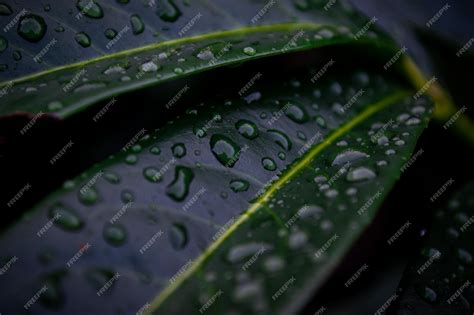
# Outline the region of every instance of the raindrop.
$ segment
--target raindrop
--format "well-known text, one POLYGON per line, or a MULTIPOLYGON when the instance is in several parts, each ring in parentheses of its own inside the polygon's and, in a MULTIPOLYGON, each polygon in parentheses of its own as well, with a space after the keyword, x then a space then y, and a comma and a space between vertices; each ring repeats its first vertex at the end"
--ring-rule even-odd
POLYGON ((239 133, 241 135, 248 139, 254 139, 258 137, 259 133, 257 126, 252 122, 247 120, 239 120, 236 124, 235 126, 239 133))
POLYGON ((187 167, 181 166, 176 166, 175 171, 174 180, 167 186, 166 194, 174 200, 177 201, 181 201, 185 199, 188 194, 190 185, 194 177, 194 175, 191 169, 187 167))
POLYGON ((76 42, 79 44, 83 47, 88 47, 91 45, 91 41, 89 36, 85 33, 84 32, 80 32, 76 34, 75 37, 76 42))
POLYGON ((302 105, 296 104, 288 103, 285 111, 285 115, 292 120, 297 123, 304 123, 308 121, 309 117, 306 111, 302 105))
POLYGON ((232 180, 230 183, 230 188, 235 192, 244 192, 248 190, 249 186, 250 186, 248 181, 242 180, 232 180))
POLYGON ((358 168, 351 169, 348 173, 346 177, 346 179, 350 182, 358 182, 372 179, 376 177, 376 173, 372 170, 366 167, 356 167, 358 168))
POLYGON ((252 242, 251 243, 240 245, 235 246, 230 249, 227 255, 227 260, 232 263, 237 263, 242 262, 248 258, 252 256, 258 252, 263 252, 271 248, 268 244, 252 242))
POLYGON ((292 143, 287 135, 281 131, 273 129, 267 131, 270 134, 274 141, 276 143, 285 150, 290 151, 292 146, 292 143))
POLYGON ((262 159, 262 164, 265 170, 272 171, 276 170, 277 168, 277 166, 274 160, 268 157, 262 159))
POLYGON ((171 149, 172 151, 173 156, 177 158, 181 158, 185 156, 187 151, 186 152, 186 148, 184 144, 185 143, 177 143, 173 145, 171 149))
POLYGON ((79 199, 83 204, 88 205, 92 205, 98 201, 98 197, 99 197, 97 192, 94 187, 89 187, 83 186, 80 190, 78 194, 79 199))
POLYGON ((174 0, 162 0, 157 3, 157 14, 163 21, 168 22, 175 22, 182 14, 180 10, 177 6, 173 1, 174 0))
POLYGON ((227 167, 233 167, 238 160, 240 156, 240 147, 233 141, 227 137, 222 135, 213 135, 210 140, 210 144, 212 152, 217 159, 218 159, 221 164, 227 167))
POLYGON ((187 245, 188 241, 188 235, 186 227, 182 224, 174 223, 171 227, 170 231, 169 232, 169 238, 172 246, 175 250, 179 250, 184 248, 187 245))
POLYGON ((113 246, 120 246, 124 244, 126 240, 126 232, 124 227, 118 224, 107 224, 104 228, 103 232, 103 236, 104 238, 107 242, 108 243, 113 246))
POLYGON ((254 56, 256 54, 256 50, 252 47, 245 47, 243 50, 244 53, 249 56, 254 56))
POLYGON ((138 34, 142 33, 144 30, 145 26, 143 22, 139 16, 135 14, 130 17, 130 21, 132 28, 133 34, 137 35, 138 34))
POLYGON ((334 166, 340 166, 345 164, 348 162, 353 162, 360 159, 369 157, 369 155, 363 152, 358 151, 354 150, 348 150, 338 154, 334 160, 331 165, 334 166))
POLYGON ((21 37, 30 42, 34 43, 40 41, 44 36, 47 30, 47 26, 43 18, 37 15, 30 14, 23 17, 20 21, 18 27, 18 33, 21 37))
POLYGON ((77 231, 83 227, 84 223, 75 212, 60 205, 55 205, 50 209, 49 214, 49 219, 54 219, 54 223, 59 227, 65 230, 72 231, 77 231))
POLYGON ((0 53, 6 50, 8 46, 8 41, 2 36, 0 36, 0 53))
POLYGON ((148 167, 143 170, 143 174, 145 178, 149 181, 153 183, 156 183, 162 180, 162 174, 160 174, 159 170, 153 167, 148 167))

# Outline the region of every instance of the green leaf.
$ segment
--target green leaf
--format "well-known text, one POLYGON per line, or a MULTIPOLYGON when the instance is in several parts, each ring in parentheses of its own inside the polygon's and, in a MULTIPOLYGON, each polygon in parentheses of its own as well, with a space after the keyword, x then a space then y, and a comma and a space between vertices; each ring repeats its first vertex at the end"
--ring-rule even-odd
POLYGON ((371 69, 353 70, 342 65, 330 69, 313 84, 311 80, 320 69, 306 70, 284 80, 263 75, 256 84, 258 90, 243 98, 238 97, 234 86, 220 92, 224 97, 207 97, 202 104, 188 109, 184 115, 138 141, 141 131, 125 146, 128 150, 115 155, 72 180, 48 197, 2 234, 0 241, 3 259, 20 258, 5 274, 5 281, 0 282, 1 304, 15 315, 23 310, 24 303, 46 284, 48 293, 31 309, 45 314, 54 308, 66 313, 133 313, 143 308, 158 314, 194 314, 204 310, 211 315, 232 312, 259 314, 288 314, 299 308, 322 285, 374 218, 381 203, 396 181, 431 113, 431 102, 422 97, 414 100, 414 93, 402 82, 371 69))
POLYGON ((455 193, 451 194, 454 179, 449 179, 432 198, 435 202, 444 193, 453 195, 435 213, 434 221, 425 236, 422 249, 415 255, 403 275, 397 295, 398 300, 394 311, 399 314, 472 314, 471 307, 474 300, 472 288, 473 270, 473 258, 474 248, 472 242, 474 231, 472 224, 474 219, 474 200, 473 196, 474 186, 472 182, 467 184, 455 193))
MULTIPOLYGON (((6 34, 6 40, 31 50, 32 55, 57 35, 61 35, 44 56, 44 63, 31 62, 32 58, 24 58, 18 66, 10 65, 8 73, 16 76, 0 84, 2 99, 0 115, 7 116, 19 113, 35 114, 48 113, 64 119, 101 101, 105 101, 124 93, 156 85, 218 67, 235 65, 249 60, 332 45, 351 44, 376 52, 388 60, 398 51, 390 39, 378 30, 374 22, 359 15, 349 6, 335 3, 329 11, 325 9, 326 1, 270 1, 271 8, 267 8, 255 24, 252 20, 268 2, 264 1, 257 3, 247 0, 232 5, 239 14, 228 13, 218 4, 212 4, 207 1, 196 1, 186 5, 175 4, 171 1, 160 1, 156 10, 161 20, 154 15, 151 20, 152 9, 137 2, 124 5, 119 2, 112 4, 98 4, 103 12, 103 17, 92 9, 83 12, 92 12, 78 19, 71 19, 67 9, 77 12, 82 5, 65 2, 56 4, 45 15, 42 8, 28 8, 32 14, 23 17, 19 23, 43 15, 47 25, 56 24, 64 20, 68 22, 67 30, 54 35, 51 26, 39 42, 25 44, 26 39, 12 30, 6 34), (104 49, 110 41, 101 34, 114 23, 124 23, 137 13, 142 19, 147 31, 135 35, 130 31, 116 41, 122 49, 116 51, 104 49), (72 42, 75 34, 70 34, 72 30, 82 32, 87 26, 89 37, 100 37, 100 41, 94 38, 91 46, 84 48, 72 42), (193 18, 199 15, 204 16, 192 28, 192 32, 184 34, 180 33, 193 18), (165 17, 172 13, 180 12, 173 23, 165 17), (160 30, 158 38, 153 37, 151 30, 160 30), (43 70, 32 75, 30 69, 43 70), (96 49, 96 53, 91 53, 92 48, 96 49)), ((167 101, 162 100, 160 105, 165 110, 167 101)))

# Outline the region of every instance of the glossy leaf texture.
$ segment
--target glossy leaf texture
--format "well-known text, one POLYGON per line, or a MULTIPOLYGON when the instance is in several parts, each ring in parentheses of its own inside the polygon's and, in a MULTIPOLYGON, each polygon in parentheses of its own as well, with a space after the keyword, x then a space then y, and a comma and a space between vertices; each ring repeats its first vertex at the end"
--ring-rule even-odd
POLYGON ((454 179, 449 179, 442 193, 452 195, 442 207, 438 207, 431 227, 425 236, 422 249, 415 255, 404 273, 397 296, 397 301, 394 313, 399 314, 471 314, 474 299, 472 283, 473 275, 473 253, 474 249, 472 241, 474 234, 472 225, 474 220, 474 200, 473 195, 474 183, 469 183, 452 194, 454 179))
MULTIPOLYGON (((18 65, 18 71, 7 70, 14 77, 0 84, 1 97, 0 116, 7 116, 17 113, 37 114, 49 113, 62 118, 68 117, 100 101, 108 100, 121 94, 161 83, 218 67, 238 64, 252 59, 339 44, 353 44, 385 55, 388 61, 399 50, 386 35, 378 30, 375 20, 370 20, 358 14, 347 3, 338 1, 328 10, 324 9, 326 3, 319 1, 299 1, 294 3, 290 1, 241 1, 238 5, 218 2, 197 1, 177 5, 170 1, 157 1, 156 6, 161 10, 181 9, 176 21, 163 21, 146 5, 138 1, 125 4, 118 2, 94 4, 102 7, 103 15, 91 16, 85 15, 79 19, 71 18, 76 9, 71 2, 56 3, 58 10, 57 23, 63 20, 90 28, 87 32, 101 37, 101 46, 109 44, 101 33, 108 27, 119 29, 109 23, 129 23, 123 19, 124 12, 140 12, 145 25, 153 25, 152 21, 158 23, 156 27, 164 35, 157 40, 150 31, 148 41, 145 32, 134 36, 132 31, 117 39, 117 46, 122 45, 120 52, 102 51, 86 54, 82 50, 91 51, 92 47, 71 49, 75 45, 61 36, 50 49, 45 50, 44 62, 39 69, 44 71, 32 74, 18 65), (203 17, 184 33, 179 33, 195 15, 203 17), (230 11, 221 9, 238 6, 237 22, 230 11), (47 66, 47 57, 58 62, 47 66)), ((25 39, 11 31, 7 33, 5 41, 11 40, 11 47, 40 50, 39 43, 48 42, 55 32, 50 27, 39 42, 26 44, 25 39)), ((62 33, 70 33, 72 29, 84 30, 78 26, 71 26, 62 33)), ((53 19, 53 5, 50 11, 43 14, 53 19)), ((8 49, 0 54, 0 58, 7 58, 8 49)), ((31 58, 22 58, 24 63, 31 63, 31 58)), ((11 12, 17 12, 23 6, 19 5, 11 12)), ((72 34, 63 35, 72 40, 72 34)), ((30 9, 35 13, 42 8, 30 9)), ((1 18, 11 18, 12 14, 1 18)))
POLYGON ((48 4, 31 1, 4 1, 1 6, 0 21, 2 28, 0 60, 2 78, 15 78, 25 74, 32 73, 138 47, 196 35, 260 25, 301 22, 309 22, 339 26, 343 25, 357 31, 367 23, 367 19, 357 13, 346 0, 338 1, 327 7, 327 1, 317 0, 284 0, 280 1, 252 0, 236 1, 222 0, 213 1, 201 0, 175 0, 129 1, 113 0, 88 2, 84 0, 64 1, 48 4))
POLYGON ((126 152, 120 152, 66 183, 4 232, 0 240, 3 261, 14 261, 2 277, 0 303, 6 311, 21 314, 26 303, 40 291, 38 301, 28 309, 33 314, 54 314, 59 310, 67 314, 134 313, 141 309, 158 314, 197 314, 204 310, 209 314, 288 314, 299 308, 322 285, 375 216, 378 208, 399 176, 431 114, 431 102, 423 97, 414 100, 413 92, 404 84, 375 70, 342 68, 321 76, 315 85, 309 80, 316 72, 306 70, 294 78, 279 82, 263 77, 259 79, 258 89, 240 98, 233 89, 223 91, 223 97, 209 96, 205 102, 189 107, 186 113, 140 140, 132 139, 126 152))

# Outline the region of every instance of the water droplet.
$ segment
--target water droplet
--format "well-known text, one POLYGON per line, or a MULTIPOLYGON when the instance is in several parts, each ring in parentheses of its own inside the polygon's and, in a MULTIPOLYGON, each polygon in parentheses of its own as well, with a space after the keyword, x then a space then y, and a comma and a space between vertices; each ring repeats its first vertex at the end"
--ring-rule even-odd
MULTIPOLYGON (((14 60, 17 61, 21 60, 22 59, 22 55, 20 51, 16 50, 14 51, 13 51, 12 55, 14 60)), ((0 53, 1 51, 1 47, 0 48, 0 53)), ((1 46, 1 42, 0 45, 1 46)))
POLYGON ((353 162, 360 159, 369 157, 369 155, 363 152, 358 151, 354 150, 348 150, 338 154, 332 163, 332 166, 340 166, 345 164, 348 162, 353 162))
POLYGON ((239 146, 233 141, 229 138, 225 136, 216 134, 211 137, 210 144, 212 152, 217 159, 218 159, 221 164, 227 167, 233 167, 238 160, 240 156, 241 151, 239 146))
POLYGON ((137 35, 138 34, 142 33, 144 30, 145 26, 143 22, 139 16, 135 14, 130 17, 130 21, 132 28, 133 34, 137 35))
POLYGON ((277 168, 277 166, 274 160, 268 157, 262 159, 262 166, 263 166, 265 170, 272 171, 276 170, 277 168))
POLYGON ((321 116, 317 115, 319 116, 316 116, 315 120, 318 125, 322 128, 326 128, 326 123, 325 119, 321 116))
POLYGON ((8 46, 8 41, 2 36, 0 36, 0 53, 6 50, 8 46))
POLYGON ((256 54, 256 50, 252 47, 245 47, 243 50, 244 53, 249 56, 254 56, 256 54))
POLYGON ((156 13, 163 21, 168 22, 175 22, 181 15, 182 14, 180 10, 177 6, 173 1, 174 0, 163 0, 157 2, 157 9, 156 13))
POLYGON ((172 246, 175 250, 179 250, 184 248, 187 245, 188 241, 188 235, 186 227, 182 224, 174 223, 171 227, 170 231, 169 232, 169 238, 172 246))
POLYGON ((127 237, 126 231, 124 227, 118 224, 107 224, 104 228, 103 232, 103 236, 104 238, 107 242, 108 243, 113 246, 120 246, 124 244, 126 240, 126 235, 127 237))
POLYGON ((277 256, 271 256, 265 260, 264 265, 265 270, 269 272, 275 272, 281 270, 285 265, 285 261, 281 258, 277 256))
POLYGON ((75 212, 62 206, 58 204, 52 207, 49 212, 49 218, 54 220, 54 224, 63 229, 69 231, 77 231, 83 227, 84 223, 75 212))
POLYGON ((48 110, 52 111, 56 111, 62 109, 63 107, 62 103, 61 103, 58 101, 54 101, 48 104, 48 110))
POLYGON ((377 161, 377 166, 384 166, 388 165, 388 162, 384 160, 377 161))
POLYGON ((281 131, 273 129, 269 130, 268 131, 268 132, 274 140, 274 142, 278 144, 279 146, 288 151, 290 151, 292 147, 292 143, 287 135, 281 131))
POLYGON ((61 290, 60 283, 61 279, 66 275, 66 271, 62 270, 49 274, 47 276, 43 283, 48 289, 39 296, 39 300, 42 305, 53 310, 60 308, 64 303, 65 299, 63 294, 61 290))
POLYGON ((91 205, 95 204, 98 200, 98 192, 94 189, 96 188, 83 186, 79 192, 78 193, 79 200, 84 204, 87 205, 91 205))
POLYGON ((155 63, 152 61, 151 61, 143 63, 140 67, 140 70, 146 73, 155 72, 159 69, 159 66, 155 63))
POLYGON ((285 160, 286 158, 286 154, 284 152, 280 152, 279 151, 278 156, 280 160, 285 160))
POLYGON ((173 68, 175 69, 173 70, 175 74, 180 74, 184 73, 184 70, 182 68, 178 67, 175 67, 177 68, 173 68))
POLYGON ((285 115, 293 121, 297 123, 304 123, 308 121, 309 120, 309 116, 303 106, 298 104, 288 103, 287 102, 285 113, 285 115))
POLYGON ((422 121, 419 118, 415 117, 411 117, 405 121, 405 125, 410 126, 417 125, 422 121))
POLYGON ((58 25, 54 30, 59 33, 61 33, 65 31, 64 27, 60 25, 58 25))
POLYGON ((0 15, 2 16, 6 16, 12 14, 12 10, 11 9, 7 4, 1 3, 0 6, 0 15))
POLYGON ((80 32, 76 34, 75 37, 76 42, 82 46, 83 47, 88 47, 91 45, 91 41, 89 36, 85 33, 84 32, 80 32))
POLYGON ((232 180, 230 183, 230 188, 235 192, 244 192, 248 190, 249 186, 250 186, 248 181, 242 180, 232 180))
MULTIPOLYGON (((246 101, 247 104, 251 104, 253 102, 259 101, 261 99, 262 95, 260 92, 254 92, 242 98, 246 101)), ((266 118, 266 114, 263 113, 259 116, 263 119, 266 118), (264 115, 265 115, 265 117, 261 117, 264 115)))
POLYGON ((176 166, 175 171, 174 179, 167 187, 166 194, 176 201, 181 201, 185 199, 188 194, 190 185, 194 177, 194 175, 191 169, 187 167, 181 166, 176 166))
POLYGON ((350 182, 358 182, 372 179, 376 177, 376 173, 372 170, 366 167, 356 167, 358 168, 351 169, 348 173, 346 177, 346 179, 350 182))
POLYGON ((297 249, 302 247, 307 243, 308 237, 305 232, 300 231, 295 232, 291 233, 288 240, 289 246, 292 249, 297 249))
POLYGON ((202 60, 206 60, 206 61, 214 59, 215 57, 212 51, 208 48, 201 50, 197 55, 198 58, 202 60))
POLYGON ((125 161, 127 164, 132 165, 136 164, 138 160, 138 157, 134 154, 130 154, 126 156, 125 161))
POLYGON ((396 153, 396 151, 392 149, 389 149, 385 151, 385 154, 388 156, 397 154, 396 153))
POLYGON ((160 148, 156 146, 153 146, 150 148, 150 152, 155 155, 159 155, 161 153, 161 149, 160 148))
POLYGON ((457 257, 461 263, 467 266, 469 266, 473 265, 473 258, 470 252, 467 251, 463 249, 457 249, 456 253, 457 257))
POLYGON ((23 17, 20 21, 18 27, 18 34, 27 41, 35 43, 41 40, 44 36, 47 30, 47 26, 43 18, 37 15, 30 14, 23 17))
POLYGON ((160 171, 154 167, 148 167, 144 169, 143 174, 145 178, 149 181, 153 183, 156 183, 162 180, 162 174, 160 174, 160 171))
POLYGON ((430 303, 435 303, 437 300, 437 296, 436 292, 432 289, 428 287, 424 286, 418 287, 417 285, 416 290, 416 291, 421 298, 430 303))
POLYGON ((241 135, 248 139, 254 139, 258 137, 259 133, 257 126, 253 122, 246 120, 239 120, 236 124, 235 126, 237 129, 240 135, 241 135))
POLYGON ((106 37, 108 39, 112 39, 116 37, 117 33, 117 31, 111 28, 109 28, 104 31, 105 38, 106 37))
POLYGON ((263 243, 250 242, 252 243, 240 245, 235 246, 230 249, 227 255, 227 260, 232 263, 238 263, 244 261, 258 252, 263 252, 271 248, 270 246, 263 243))
POLYGON ((135 199, 133 192, 129 190, 123 190, 121 193, 121 200, 125 203, 129 203, 134 201, 135 199))
POLYGON ((181 158, 185 156, 187 152, 184 143, 177 143, 173 145, 171 149, 172 151, 173 156, 177 158, 181 158))
POLYGON ((101 7, 96 1, 88 0, 78 0, 76 6, 79 11, 79 12, 88 17, 96 19, 102 18, 104 15, 103 11, 101 7))

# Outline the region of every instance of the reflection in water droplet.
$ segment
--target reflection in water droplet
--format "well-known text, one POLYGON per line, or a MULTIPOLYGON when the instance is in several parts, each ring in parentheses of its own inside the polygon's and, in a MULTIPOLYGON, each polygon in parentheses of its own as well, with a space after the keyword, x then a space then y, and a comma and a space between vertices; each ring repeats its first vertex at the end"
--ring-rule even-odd
POLYGON ((30 14, 21 18, 18 27, 18 33, 21 37, 30 42, 34 43, 40 41, 44 36, 47 30, 47 26, 43 18, 37 15, 30 14))
POLYGON ((188 241, 188 233, 186 227, 183 225, 178 223, 174 223, 171 227, 170 231, 169 232, 169 238, 172 246, 175 250, 179 250, 184 248, 187 245, 188 241))
POLYGON ((188 194, 190 185, 194 177, 194 174, 190 168, 183 166, 176 166, 175 171, 174 179, 168 186, 166 190, 166 194, 174 200, 177 201, 183 201, 188 194))

